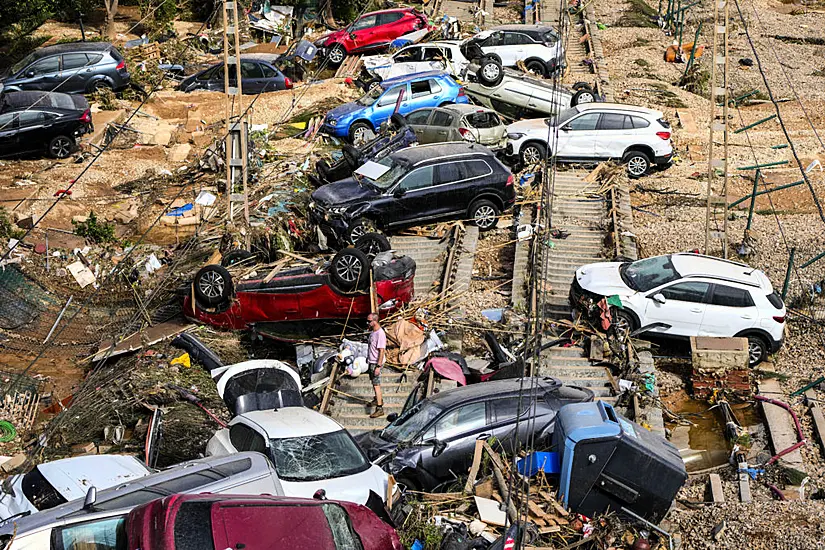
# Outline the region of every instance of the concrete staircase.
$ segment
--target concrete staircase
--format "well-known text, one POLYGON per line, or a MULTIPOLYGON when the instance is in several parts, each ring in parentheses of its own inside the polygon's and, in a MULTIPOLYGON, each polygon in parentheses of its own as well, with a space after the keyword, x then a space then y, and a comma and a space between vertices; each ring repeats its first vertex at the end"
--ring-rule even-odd
MULTIPOLYGON (((367 408, 365 404, 341 394, 333 394, 332 417, 354 435, 375 429, 382 428, 387 425, 386 417, 372 419, 368 417, 373 408, 367 408)), ((402 375, 393 369, 385 366, 382 370, 382 384, 384 407, 385 414, 400 413, 403 405, 416 383, 417 371, 412 371, 406 375, 406 380, 402 380, 402 375)), ((342 377, 337 389, 367 401, 371 401, 374 397, 374 392, 368 375, 364 374, 356 378, 342 377)))

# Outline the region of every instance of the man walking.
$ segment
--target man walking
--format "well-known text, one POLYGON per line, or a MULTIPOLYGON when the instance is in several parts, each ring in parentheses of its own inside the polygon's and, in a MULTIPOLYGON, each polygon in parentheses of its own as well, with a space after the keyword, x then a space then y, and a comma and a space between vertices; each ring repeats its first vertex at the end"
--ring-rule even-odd
POLYGON ((368 317, 368 321, 371 332, 369 337, 368 354, 369 375, 375 392, 375 398, 368 406, 375 406, 375 410, 370 416, 370 418, 377 418, 384 415, 382 393, 380 375, 380 371, 385 359, 386 340, 386 336, 385 332, 379 323, 379 316, 375 313, 371 313, 368 317))

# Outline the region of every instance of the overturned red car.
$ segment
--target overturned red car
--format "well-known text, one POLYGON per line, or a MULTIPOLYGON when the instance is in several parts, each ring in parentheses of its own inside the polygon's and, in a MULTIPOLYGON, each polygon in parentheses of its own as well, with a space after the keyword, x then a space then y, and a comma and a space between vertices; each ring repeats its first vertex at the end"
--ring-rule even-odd
POLYGON ((311 266, 287 270, 271 278, 257 278, 233 283, 230 271, 219 265, 207 265, 197 272, 184 302, 184 313, 191 319, 218 327, 230 329, 253 329, 260 333, 289 340, 291 334, 305 336, 340 330, 339 324, 328 321, 364 319, 370 312, 370 270, 372 275, 379 312, 382 316, 395 310, 414 299, 415 261, 407 256, 396 257, 390 252, 379 253, 371 259, 366 253, 355 248, 347 248, 338 252, 332 260, 315 269, 311 266))

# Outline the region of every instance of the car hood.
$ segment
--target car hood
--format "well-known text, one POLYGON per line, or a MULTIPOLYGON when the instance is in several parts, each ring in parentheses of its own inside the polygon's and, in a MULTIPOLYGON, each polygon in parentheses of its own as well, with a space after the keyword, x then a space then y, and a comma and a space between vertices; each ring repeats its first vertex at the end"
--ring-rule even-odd
POLYGON ((373 461, 377 460, 380 456, 393 451, 397 447, 397 443, 379 437, 382 431, 381 429, 363 433, 355 436, 356 443, 360 446, 370 460, 373 461))
POLYGON ((507 126, 507 131, 511 133, 522 132, 520 133, 530 132, 534 132, 538 130, 548 132, 548 126, 545 122, 546 118, 539 118, 535 119, 531 119, 519 121, 511 124, 507 126))
POLYGON ((34 506, 25 496, 22 491, 22 475, 16 475, 8 480, 15 494, 13 496, 5 492, 0 493, 0 520, 5 520, 17 514, 20 514, 25 512, 34 513, 38 511, 34 506))
POLYGON ((626 295, 635 292, 627 286, 622 279, 619 272, 620 262, 602 262, 585 265, 576 270, 576 279, 581 287, 586 290, 603 296, 620 295, 626 295))
POLYGON ((377 195, 374 189, 365 185, 359 184, 354 178, 350 177, 340 181, 328 184, 322 186, 312 193, 312 200, 323 206, 335 206, 356 201, 360 199, 366 199, 377 195))
POLYGON ((337 478, 306 482, 292 482, 280 479, 285 496, 312 498, 316 491, 323 489, 328 499, 352 502, 359 504, 366 504, 371 490, 376 493, 384 500, 387 494, 388 474, 377 466, 371 465, 369 469, 354 475, 337 478))
POLYGON ((337 120, 345 117, 359 111, 363 110, 364 106, 360 105, 355 102, 350 102, 331 109, 328 113, 326 119, 329 120, 337 120))
POLYGON ((324 35, 314 41, 316 46, 326 46, 330 45, 334 42, 338 42, 344 39, 348 36, 347 28, 334 31, 324 35))

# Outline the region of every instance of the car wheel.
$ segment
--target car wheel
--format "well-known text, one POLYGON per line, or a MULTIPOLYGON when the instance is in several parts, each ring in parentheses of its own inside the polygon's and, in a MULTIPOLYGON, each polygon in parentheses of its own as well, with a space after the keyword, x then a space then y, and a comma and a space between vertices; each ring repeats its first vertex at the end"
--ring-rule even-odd
POLYGON ((365 122, 357 122, 351 125, 349 133, 352 144, 357 147, 366 143, 374 138, 375 134, 371 127, 365 122))
POLYGON ((254 262, 247 262, 252 258, 256 258, 256 253, 241 249, 237 249, 228 252, 221 258, 221 266, 228 267, 241 262, 245 262, 250 264, 254 262))
POLYGON ((328 162, 324 159, 320 159, 316 164, 316 170, 321 180, 328 182, 331 182, 330 175, 331 169, 328 162))
POLYGON ((639 178, 645 175, 651 167, 651 162, 649 156, 640 151, 631 151, 630 153, 626 154, 623 160, 627 167, 628 175, 632 178, 639 178))
POLYGON ((50 142, 48 148, 49 155, 54 158, 62 159, 67 157, 71 154, 75 147, 74 141, 70 138, 64 135, 60 135, 53 138, 50 142))
POLYGON ((395 479, 397 484, 402 486, 408 490, 413 491, 420 491, 421 489, 420 485, 411 478, 406 476, 396 476, 395 479))
POLYGON ((768 353, 768 348, 763 338, 756 336, 748 336, 748 343, 749 365, 752 367, 757 365, 765 359, 768 353))
POLYGON ((194 277, 194 294, 196 299, 199 303, 209 307, 217 306, 225 303, 230 299, 234 292, 234 286, 232 280, 231 275, 227 269, 218 265, 207 265, 199 270, 194 277))
POLYGON ((97 80, 92 86, 92 92, 98 92, 106 90, 113 90, 113 86, 109 82, 105 80, 97 80))
POLYGON ((546 158, 546 148, 543 144, 535 142, 531 142, 522 147, 521 154, 521 159, 523 164, 530 166, 539 164, 546 158))
POLYGON ((361 165, 361 153, 359 149, 353 146, 346 144, 344 144, 342 149, 343 157, 348 166, 353 170, 357 168, 361 165))
POLYGON ((481 60, 477 74, 478 78, 482 85, 490 87, 496 86, 501 83, 503 76, 503 69, 501 63, 495 59, 490 57, 486 57, 481 60))
POLYGON ((622 335, 628 334, 636 329, 636 321, 632 313, 622 309, 612 308, 611 307, 612 323, 617 334, 622 335))
POLYGON ((360 238, 369 233, 377 233, 377 229, 373 221, 365 218, 356 219, 350 227, 349 232, 350 243, 354 245, 360 238))
POLYGON ((473 221, 480 231, 486 231, 494 228, 498 220, 499 210, 495 204, 488 200, 480 200, 472 204, 470 211, 470 216, 473 221))
POLYGON ((330 64, 335 65, 340 65, 343 61, 347 55, 345 49, 339 44, 335 44, 328 54, 328 59, 330 64))
POLYGON ((537 60, 532 60, 525 65, 528 70, 542 77, 546 76, 546 69, 545 65, 541 62, 537 60))
POLYGON ((367 86, 367 92, 373 92, 375 89, 380 88, 381 81, 377 79, 373 79, 375 80, 370 81, 367 86))
POLYGON ((392 127, 396 130, 400 130, 408 126, 408 121, 404 116, 399 113, 394 113, 390 118, 390 123, 392 127))
POLYGON ((334 256, 330 266, 330 276, 334 285, 345 291, 368 288, 369 282, 369 260, 366 254, 362 251, 352 247, 348 247, 340 251, 334 256))
POLYGON ((364 235, 357 239, 354 245, 355 248, 365 253, 368 257, 372 258, 379 253, 391 250, 391 246, 387 237, 380 233, 372 232, 364 235))
POLYGON ((596 101, 596 96, 592 89, 586 88, 577 91, 573 96, 571 100, 571 107, 573 107, 582 104, 592 103, 596 101))

